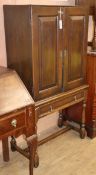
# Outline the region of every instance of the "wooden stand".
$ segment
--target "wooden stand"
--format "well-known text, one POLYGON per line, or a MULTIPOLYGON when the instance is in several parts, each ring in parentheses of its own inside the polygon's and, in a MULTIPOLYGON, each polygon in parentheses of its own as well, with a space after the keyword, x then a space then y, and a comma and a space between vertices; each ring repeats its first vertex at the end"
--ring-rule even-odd
POLYGON ((10 70, 6 68, 0 67, 0 140, 2 140, 3 160, 7 162, 9 161, 9 152, 8 137, 11 136, 12 136, 11 143, 11 150, 20 152, 20 153, 29 159, 29 174, 32 175, 33 175, 33 168, 34 166, 37 167, 39 163, 39 159, 37 153, 37 137, 36 132, 35 113, 35 109, 34 102, 32 98, 25 87, 23 83, 20 79, 16 72, 12 70, 10 70), (15 141, 15 136, 17 137, 21 135, 25 135, 28 147, 26 148, 28 149, 23 150, 17 146, 16 139, 15 141))
POLYGON ((81 118, 80 125, 80 129, 76 127, 73 123, 73 122, 70 118, 70 117, 67 112, 67 109, 63 110, 62 113, 62 120, 59 118, 58 120, 60 123, 59 124, 61 124, 61 122, 61 121, 63 122, 62 123, 63 124, 59 126, 59 125, 58 126, 61 127, 65 125, 65 126, 69 126, 70 128, 75 130, 76 131, 80 133, 80 138, 83 139, 84 139, 86 134, 85 127, 85 116, 86 102, 86 97, 85 100, 84 99, 82 106, 83 104, 82 112, 82 116, 79 118, 81 118))

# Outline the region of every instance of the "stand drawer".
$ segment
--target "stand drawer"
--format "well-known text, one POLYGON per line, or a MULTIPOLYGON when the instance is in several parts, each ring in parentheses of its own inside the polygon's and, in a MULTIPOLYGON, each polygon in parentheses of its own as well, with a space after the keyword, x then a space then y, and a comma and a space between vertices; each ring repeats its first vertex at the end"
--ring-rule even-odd
POLYGON ((69 96, 70 95, 63 97, 59 98, 55 100, 51 101, 46 104, 39 106, 39 117, 43 117, 43 116, 55 111, 62 109, 65 109, 63 108, 68 107, 77 103, 78 103, 84 99, 84 92, 79 92, 81 93, 72 94, 69 96))
POLYGON ((14 114, 8 115, 7 115, 1 118, 0 121, 0 135, 3 135, 12 131, 14 131, 18 129, 23 128, 26 124, 26 110, 21 110, 23 111, 12 113, 14 114))

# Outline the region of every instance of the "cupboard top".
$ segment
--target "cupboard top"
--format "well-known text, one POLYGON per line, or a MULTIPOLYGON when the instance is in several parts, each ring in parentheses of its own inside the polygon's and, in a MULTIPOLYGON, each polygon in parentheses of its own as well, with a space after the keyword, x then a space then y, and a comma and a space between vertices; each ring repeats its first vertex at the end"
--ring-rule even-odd
MULTIPOLYGON (((75 4, 75 0, 59 0, 61 1, 54 0, 50 1, 52 0, 45 0, 47 1, 42 0, 38 1, 39 0, 33 0, 32 3, 32 5, 40 5, 44 6, 42 5, 47 6, 75 6, 76 2, 75 4)), ((5 4, 4 6, 6 6, 5 4)), ((31 4, 30 3, 30 5, 31 5, 31 4)), ((9 6, 9 5, 8 4, 8 6, 9 6)))
POLYGON ((45 0, 47 1, 41 0, 33 0, 32 3, 32 5, 45 5, 52 6, 50 5, 54 6, 52 5, 56 6, 54 5, 59 6, 59 5, 62 6, 74 6, 75 4, 75 0, 59 0, 61 1, 53 0, 45 0))

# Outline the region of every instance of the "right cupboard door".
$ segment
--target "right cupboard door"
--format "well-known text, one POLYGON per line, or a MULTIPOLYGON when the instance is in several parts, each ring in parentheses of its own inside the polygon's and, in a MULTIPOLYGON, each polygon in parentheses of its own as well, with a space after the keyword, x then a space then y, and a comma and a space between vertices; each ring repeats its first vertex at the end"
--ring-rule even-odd
POLYGON ((86 12, 85 8, 77 7, 74 7, 70 8, 64 8, 64 45, 64 62, 63 71, 63 87, 65 91, 69 89, 72 89, 80 86, 85 83, 86 79, 86 58, 87 40, 87 36, 88 20, 88 16, 86 12))

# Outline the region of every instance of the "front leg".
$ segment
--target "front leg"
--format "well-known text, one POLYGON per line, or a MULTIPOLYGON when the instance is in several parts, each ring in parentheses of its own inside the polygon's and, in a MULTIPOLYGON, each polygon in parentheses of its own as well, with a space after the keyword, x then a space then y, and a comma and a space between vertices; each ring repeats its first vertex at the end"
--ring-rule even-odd
POLYGON ((37 135, 35 134, 33 135, 28 138, 27 137, 27 142, 29 150, 29 167, 30 175, 33 175, 33 167, 38 167, 39 163, 39 158, 37 152, 37 135))
POLYGON ((86 105, 86 101, 83 101, 83 107, 82 114, 82 118, 80 128, 80 135, 81 139, 84 139, 85 137, 86 132, 85 127, 85 111, 86 105))
POLYGON ((3 140, 2 138, 2 148, 3 156, 3 160, 7 162, 9 161, 9 149, 8 138, 4 138, 3 140))
POLYGON ((10 142, 11 146, 11 150, 12 152, 16 151, 16 140, 14 136, 11 136, 11 141, 10 142))
POLYGON ((63 114, 62 110, 59 110, 59 114, 58 123, 58 127, 62 127, 64 125, 63 122, 64 121, 63 118, 63 114))
POLYGON ((58 125, 59 127, 66 126, 68 124, 66 122, 69 118, 67 108, 65 109, 63 109, 59 111, 58 125))

